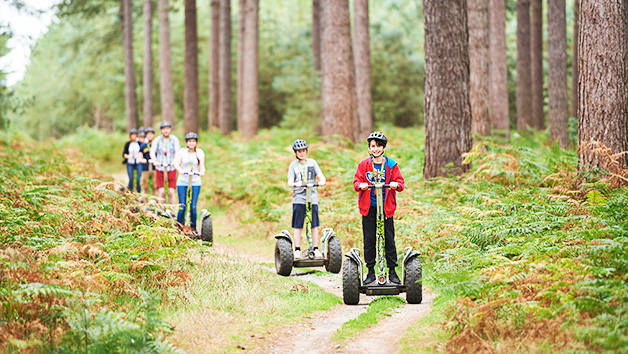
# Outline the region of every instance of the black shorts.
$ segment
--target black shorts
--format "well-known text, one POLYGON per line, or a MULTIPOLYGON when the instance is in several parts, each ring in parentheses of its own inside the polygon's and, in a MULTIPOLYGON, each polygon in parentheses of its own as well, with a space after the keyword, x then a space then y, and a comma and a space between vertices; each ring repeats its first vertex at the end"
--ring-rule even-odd
MULTIPOLYGON (((292 228, 299 229, 304 228, 306 205, 304 204, 293 204, 292 228)), ((312 208, 312 228, 320 226, 318 211, 318 205, 313 203, 312 208)))

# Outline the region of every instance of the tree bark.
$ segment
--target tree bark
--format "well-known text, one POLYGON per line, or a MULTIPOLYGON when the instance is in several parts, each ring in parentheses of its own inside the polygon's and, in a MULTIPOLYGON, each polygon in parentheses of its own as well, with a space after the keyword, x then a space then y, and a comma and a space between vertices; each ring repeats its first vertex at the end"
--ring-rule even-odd
MULTIPOLYGON (((626 151, 626 145, 628 137, 628 92, 626 63, 628 58, 626 39, 628 35, 626 20, 626 2, 622 0, 599 1, 595 0, 577 0, 579 9, 578 78, 578 117, 579 121, 578 142, 579 169, 585 169, 592 165, 605 168, 590 150, 583 147, 585 143, 593 141, 601 142, 615 153, 626 151)), ((625 158, 621 158, 621 163, 625 166, 626 162, 625 158)))
POLYGON ((322 135, 328 135, 337 134, 355 140, 354 134, 356 113, 354 97, 355 97, 355 88, 354 67, 350 29, 350 17, 348 0, 322 0, 321 5, 324 25, 322 49, 323 51, 321 56, 323 69, 322 88, 322 110, 323 114, 322 135))
POLYGON ((572 71, 571 76, 572 80, 571 85, 571 117, 578 119, 577 115, 578 107, 578 36, 579 30, 578 19, 579 15, 578 1, 576 0, 574 10, 574 22, 573 43, 572 47, 573 52, 572 57, 572 71))
POLYGON ((184 133, 193 132, 198 133, 198 108, 199 104, 198 81, 198 49, 197 26, 197 19, 196 0, 185 0, 185 12, 184 16, 185 28, 185 62, 184 66, 185 70, 184 97, 184 133))
POLYGON ((489 136, 491 129, 490 125, 489 106, 489 79, 488 75, 489 65, 489 0, 468 0, 468 7, 469 54, 470 76, 470 83, 469 92, 472 117, 471 131, 484 136, 489 136))
POLYGON ((312 31, 312 42, 314 62, 314 69, 321 71, 321 23, 320 19, 321 17, 320 0, 313 0, 312 5, 313 20, 312 31))
POLYGON ((224 135, 229 134, 232 130, 231 102, 232 98, 231 89, 232 85, 231 66, 231 11, 230 0, 221 0, 221 4, 220 51, 220 58, 219 62, 220 68, 220 99, 219 122, 221 131, 224 135))
POLYGON ((517 130, 524 130, 531 125, 532 109, 531 75, 530 48, 531 33, 530 35, 530 0, 517 0, 517 75, 516 92, 517 114, 517 130))
POLYGON ((132 11, 132 0, 122 0, 121 13, 123 32, 123 46, 125 66, 125 89, 127 121, 128 129, 137 128, 139 123, 138 117, 136 89, 135 72, 133 60, 133 34, 132 11))
POLYGON ((209 109, 208 126, 210 130, 218 128, 220 126, 219 122, 220 94, 220 66, 219 61, 220 55, 220 0, 211 0, 211 26, 210 53, 211 61, 210 65, 209 94, 209 109))
POLYGON ((543 76, 543 37, 542 0, 532 0, 531 33, 531 80, 532 102, 532 117, 531 126, 539 131, 545 129, 544 114, 543 76))
POLYGON ((369 15, 368 0, 354 0, 354 51, 357 110, 359 124, 357 140, 368 136, 372 129, 372 116, 371 109, 372 105, 371 90, 371 75, 369 26, 369 15))
POLYGON ((169 21, 169 9, 168 0, 158 0, 159 35, 159 49, 160 91, 161 97, 162 119, 164 121, 170 122, 174 128, 175 124, 173 82, 172 78, 171 57, 171 47, 169 21))
POLYGON ((243 43, 243 52, 241 74, 242 74, 241 89, 237 94, 242 97, 238 110, 242 112, 241 120, 242 124, 239 128, 245 138, 251 138, 257 134, 259 121, 259 110, 258 105, 259 101, 258 80, 259 65, 258 36, 259 0, 244 0, 246 6, 245 17, 241 18, 245 23, 244 37, 240 39, 243 43))
POLYGON ((143 95, 144 99, 143 112, 143 121, 145 127, 153 127, 153 89, 154 83, 153 64, 152 35, 152 19, 153 15, 152 0, 144 0, 143 12, 144 18, 144 55, 143 78, 143 95))
POLYGON ((552 141, 557 139, 560 147, 567 148, 569 143, 567 131, 568 113, 568 105, 567 70, 566 55, 567 51, 566 44, 566 25, 565 0, 548 0, 548 55, 549 59, 548 92, 548 116, 551 138, 552 141))
POLYGON ((425 150, 424 179, 440 176, 456 175, 468 170, 469 166, 462 164, 462 154, 469 151, 471 147, 471 111, 469 95, 469 65, 467 15, 467 0, 424 0, 425 32, 425 150))
POLYGON ((239 12, 240 10, 239 19, 238 35, 237 54, 237 86, 236 90, 237 94, 236 99, 236 126, 238 130, 242 130, 243 125, 242 114, 243 105, 242 107, 243 89, 242 84, 244 80, 243 73, 244 48, 245 43, 246 31, 247 4, 247 0, 239 0, 239 12))
POLYGON ((490 0, 489 7, 490 15, 490 44, 489 49, 490 53, 489 64, 489 82, 490 112, 493 125, 495 128, 503 131, 508 138, 509 136, 509 120, 508 99, 506 53, 505 34, 505 0, 490 0))

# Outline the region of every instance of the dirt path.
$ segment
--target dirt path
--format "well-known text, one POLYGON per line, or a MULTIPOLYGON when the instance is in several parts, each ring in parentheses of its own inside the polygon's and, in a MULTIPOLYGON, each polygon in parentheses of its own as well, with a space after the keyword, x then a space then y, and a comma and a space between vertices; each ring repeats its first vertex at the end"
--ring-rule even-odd
MULTIPOLYGON (((375 325, 361 332, 352 340, 345 342, 330 341, 333 334, 346 322, 357 317, 366 311, 369 303, 376 298, 361 294, 359 304, 355 306, 340 305, 330 310, 316 313, 291 325, 281 326, 273 329, 271 334, 260 337, 253 337, 256 341, 256 346, 247 351, 253 353, 275 353, 279 354, 292 353, 395 353, 399 352, 398 343, 405 333, 406 329, 426 315, 431 311, 434 295, 424 289, 423 304, 413 305, 406 304, 396 309, 392 315, 381 320, 375 325)), ((327 273, 318 275, 299 269, 293 269, 291 277, 318 285, 326 291, 342 297, 342 275, 327 273)), ((237 249, 226 245, 216 244, 213 249, 220 253, 245 258, 254 262, 271 263, 275 261, 270 257, 240 253, 237 249)), ((274 267, 262 266, 267 270, 275 272, 274 267)), ((323 267, 315 269, 324 271, 323 267)))

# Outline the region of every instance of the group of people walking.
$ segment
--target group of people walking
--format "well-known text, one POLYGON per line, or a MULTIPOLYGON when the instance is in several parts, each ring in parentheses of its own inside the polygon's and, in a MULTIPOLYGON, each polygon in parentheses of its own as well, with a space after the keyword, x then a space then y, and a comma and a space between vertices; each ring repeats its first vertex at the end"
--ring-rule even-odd
POLYGON ((200 194, 201 178, 205 173, 203 149, 197 148, 198 140, 198 134, 191 132, 185 135, 186 147, 182 148, 178 138, 172 134, 172 126, 170 122, 165 121, 160 124, 161 135, 154 138, 155 132, 153 128, 130 129, 129 134, 129 141, 125 144, 123 155, 129 177, 128 190, 140 192, 149 192, 149 184, 152 180, 152 194, 158 196, 163 202, 166 194, 166 183, 170 203, 174 202, 176 189, 180 206, 177 216, 177 220, 180 224, 184 223, 188 190, 188 185, 191 184, 192 194, 190 208, 190 225, 195 231, 196 227, 197 211, 196 205, 200 194))

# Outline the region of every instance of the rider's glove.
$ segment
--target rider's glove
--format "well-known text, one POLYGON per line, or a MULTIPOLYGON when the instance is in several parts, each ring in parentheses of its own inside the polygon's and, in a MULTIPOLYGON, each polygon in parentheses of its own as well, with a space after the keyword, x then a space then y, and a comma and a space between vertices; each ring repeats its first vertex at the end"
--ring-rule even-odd
POLYGON ((368 188, 368 183, 360 183, 359 186, 360 189, 364 190, 368 188))
POLYGON ((392 189, 397 189, 399 185, 397 182, 390 182, 390 184, 389 184, 392 189))

